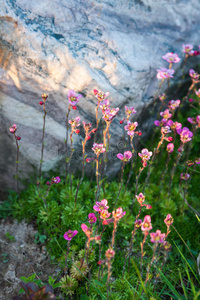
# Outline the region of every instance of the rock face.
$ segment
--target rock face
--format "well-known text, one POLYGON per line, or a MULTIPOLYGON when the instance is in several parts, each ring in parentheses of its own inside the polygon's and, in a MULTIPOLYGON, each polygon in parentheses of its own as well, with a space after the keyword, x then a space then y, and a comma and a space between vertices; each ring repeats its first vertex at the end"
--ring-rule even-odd
MULTIPOLYGON (((109 99, 112 107, 134 106, 138 113, 134 118, 138 118, 142 109, 149 103, 158 86, 158 81, 156 77, 156 68, 167 67, 167 63, 160 57, 169 51, 176 52, 181 56, 181 47, 184 42, 198 45, 200 21, 199 16, 200 2, 195 0, 188 1, 172 0, 66 0, 36 0, 32 1, 22 0, 0 0, 0 96, 1 114, 0 118, 1 132, 0 140, 1 146, 0 164, 1 172, 0 187, 14 187, 15 162, 16 156, 14 139, 8 129, 11 124, 17 124, 19 135, 23 138, 20 142, 20 170, 26 178, 39 164, 41 149, 43 114, 42 107, 38 104, 42 92, 50 93, 47 102, 47 115, 43 171, 51 169, 63 160, 65 132, 65 117, 68 106, 67 93, 69 89, 82 93, 83 97, 78 106, 78 110, 71 113, 71 117, 80 116, 82 120, 95 124, 95 111, 96 100, 93 94, 93 88, 110 92, 109 99)), ((111 149, 116 149, 123 133, 117 118, 111 126, 111 149)), ((83 137, 81 133, 74 138, 74 146, 79 151, 83 137)), ((140 125, 142 130, 147 130, 151 121, 147 120, 140 125)))

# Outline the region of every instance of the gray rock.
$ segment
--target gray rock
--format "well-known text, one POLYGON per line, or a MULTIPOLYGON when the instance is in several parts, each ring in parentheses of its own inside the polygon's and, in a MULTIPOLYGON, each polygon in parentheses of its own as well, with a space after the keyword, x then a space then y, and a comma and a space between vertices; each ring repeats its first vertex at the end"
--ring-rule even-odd
MULTIPOLYGON (((93 88, 110 92, 110 99, 112 107, 134 106, 138 112, 134 119, 139 119, 140 113, 148 104, 158 87, 158 81, 155 76, 157 68, 167 67, 167 63, 160 57, 170 51, 177 52, 180 56, 182 43, 191 43, 195 45, 199 42, 199 31, 200 21, 199 16, 200 2, 195 0, 188 1, 172 0, 89 0, 85 1, 79 0, 37 0, 33 1, 21 0, 1 0, 0 5, 0 116, 1 133, 0 140, 1 145, 0 162, 1 175, 0 188, 15 187, 14 179, 16 154, 14 139, 9 132, 8 127, 16 122, 18 129, 18 134, 23 138, 20 142, 20 162, 19 167, 21 174, 27 178, 39 164, 41 149, 43 114, 42 107, 38 105, 41 93, 46 92, 50 94, 47 103, 47 115, 43 171, 48 171, 63 161, 65 130, 65 115, 68 107, 67 92, 72 89, 83 94, 83 99, 79 102, 78 110, 71 113, 71 118, 80 115, 82 120, 95 123, 95 110, 96 101, 93 94, 93 88)), ((111 126, 111 147, 115 152, 123 134, 122 126, 119 126, 119 116, 111 126)), ((83 138, 82 133, 74 137, 76 156, 80 156, 81 142, 83 138)), ((140 124, 141 129, 148 131, 153 120, 147 119, 140 124)), ((114 173, 119 164, 114 160, 110 173, 114 173)), ((175 70, 181 65, 176 65, 175 70)), ((73 160, 74 166, 77 160, 73 160)))

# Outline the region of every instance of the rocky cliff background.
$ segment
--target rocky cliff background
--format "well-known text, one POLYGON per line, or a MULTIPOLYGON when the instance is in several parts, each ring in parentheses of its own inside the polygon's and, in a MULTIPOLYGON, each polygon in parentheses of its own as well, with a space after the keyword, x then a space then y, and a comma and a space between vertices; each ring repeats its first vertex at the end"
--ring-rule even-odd
MULTIPOLYGON (((152 120, 148 118, 141 118, 141 114, 148 106, 158 87, 158 81, 156 77, 156 68, 167 67, 167 63, 160 58, 167 52, 176 52, 181 56, 182 43, 190 43, 196 46, 200 44, 199 36, 200 20, 199 16, 200 6, 200 1, 196 0, 85 0, 0 0, 0 145, 0 188, 15 187, 14 181, 16 153, 13 136, 9 132, 9 126, 15 123, 18 127, 18 134, 23 138, 20 142, 20 172, 26 177, 38 168, 41 150, 43 111, 39 103, 42 91, 50 94, 46 104, 47 110, 44 162, 43 167, 44 172, 63 164, 64 159, 65 117, 68 105, 67 94, 68 90, 72 89, 83 95, 77 110, 72 112, 71 117, 80 116, 81 120, 88 121, 94 124, 96 99, 93 94, 93 88, 110 92, 109 99, 112 107, 134 106, 138 113, 134 116, 135 120, 143 119, 139 125, 144 133, 151 128, 152 120)), ((111 126, 111 146, 114 152, 119 145, 123 132, 117 118, 111 126)), ((77 150, 81 149, 82 133, 74 138, 74 143, 77 150)), ((196 64, 198 58, 191 58, 191 64, 196 64)), ((112 172, 117 169, 115 161, 112 166, 112 172)), ((175 67, 177 74, 181 64, 177 64, 175 67)))

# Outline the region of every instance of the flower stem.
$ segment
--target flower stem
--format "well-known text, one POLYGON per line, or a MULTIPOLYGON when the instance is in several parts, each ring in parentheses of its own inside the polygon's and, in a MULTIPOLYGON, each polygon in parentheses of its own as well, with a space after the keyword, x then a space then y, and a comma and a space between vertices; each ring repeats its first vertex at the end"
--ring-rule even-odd
POLYGON ((17 149, 16 158, 16 178, 17 188, 18 196, 20 196, 19 184, 18 177, 18 170, 19 156, 19 146, 16 135, 15 136, 15 132, 14 134, 15 140, 17 149))
POLYGON ((41 157, 39 171, 39 182, 41 178, 41 173, 43 160, 44 144, 44 136, 45 132, 45 128, 46 112, 45 103, 44 101, 43 108, 44 112, 43 121, 43 127, 42 142, 41 157))

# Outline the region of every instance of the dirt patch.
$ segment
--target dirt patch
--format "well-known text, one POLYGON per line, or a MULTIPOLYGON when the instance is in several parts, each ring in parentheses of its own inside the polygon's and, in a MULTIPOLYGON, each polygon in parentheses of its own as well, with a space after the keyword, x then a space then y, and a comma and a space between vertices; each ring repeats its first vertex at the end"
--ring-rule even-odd
MULTIPOLYGON (((61 270, 55 265, 51 265, 50 260, 47 253, 44 245, 39 245, 34 243, 35 235, 37 232, 33 227, 33 226, 26 223, 25 222, 19 223, 15 221, 5 220, 0 221, 0 287, 1 285, 0 294, 0 300, 12 300, 12 297, 17 295, 20 288, 19 282, 22 276, 28 277, 35 273, 44 283, 48 283, 48 276, 50 275, 55 278, 61 270)), ((63 299, 61 295, 58 299, 63 299)))

